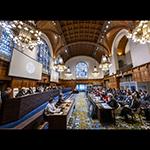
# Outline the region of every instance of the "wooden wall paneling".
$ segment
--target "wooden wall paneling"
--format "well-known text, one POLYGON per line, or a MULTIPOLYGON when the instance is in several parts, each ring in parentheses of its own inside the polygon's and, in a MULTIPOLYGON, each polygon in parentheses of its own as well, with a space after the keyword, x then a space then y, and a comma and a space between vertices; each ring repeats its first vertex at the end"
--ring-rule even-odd
POLYGON ((138 82, 142 82, 141 73, 140 72, 140 68, 135 68, 134 70, 133 77, 134 75, 134 80, 138 82))
POLYGON ((11 88, 21 88, 22 86, 22 79, 14 78, 13 78, 11 86, 13 87, 11 88))
POLYGON ((145 73, 145 68, 146 70, 145 66, 144 66, 140 67, 141 80, 144 81, 145 81, 146 78, 145 73))
POLYGON ((103 80, 99 80, 90 79, 86 80, 60 80, 60 82, 61 86, 68 87, 72 87, 73 90, 75 88, 77 84, 90 84, 95 85, 93 84, 98 84, 102 85, 103 80))
POLYGON ((113 88, 118 89, 119 87, 119 80, 116 76, 112 76, 108 78, 109 80, 107 84, 109 85, 107 85, 109 89, 110 88, 113 88))

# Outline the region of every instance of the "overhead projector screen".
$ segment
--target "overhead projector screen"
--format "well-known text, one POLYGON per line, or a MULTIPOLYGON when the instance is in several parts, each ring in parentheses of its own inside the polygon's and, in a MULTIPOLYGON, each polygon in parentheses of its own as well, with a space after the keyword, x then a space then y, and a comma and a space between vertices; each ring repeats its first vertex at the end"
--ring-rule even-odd
POLYGON ((42 64, 29 57, 26 55, 15 49, 14 48, 10 64, 9 71, 9 76, 21 77, 26 78, 32 79, 41 80, 42 72, 42 64))
POLYGON ((55 82, 59 82, 59 73, 53 70, 51 70, 51 77, 50 81, 55 82))

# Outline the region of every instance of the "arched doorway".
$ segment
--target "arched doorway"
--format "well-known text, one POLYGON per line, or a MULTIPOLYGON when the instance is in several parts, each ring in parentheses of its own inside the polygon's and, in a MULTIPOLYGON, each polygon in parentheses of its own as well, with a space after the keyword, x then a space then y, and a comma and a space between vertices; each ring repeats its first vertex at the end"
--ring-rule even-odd
POLYGON ((110 69, 110 74, 116 74, 120 69, 124 67, 125 69, 126 65, 132 66, 132 61, 130 51, 130 42, 127 37, 128 33, 128 30, 124 29, 122 29, 122 30, 118 32, 118 33, 114 39, 112 46, 112 56, 111 61, 112 65, 110 69))

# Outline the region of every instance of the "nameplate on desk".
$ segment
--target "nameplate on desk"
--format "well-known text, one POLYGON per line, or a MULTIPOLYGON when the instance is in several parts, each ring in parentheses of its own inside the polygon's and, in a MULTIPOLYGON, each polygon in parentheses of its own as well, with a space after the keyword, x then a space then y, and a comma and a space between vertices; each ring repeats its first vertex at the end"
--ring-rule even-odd
POLYGON ((101 103, 101 106, 105 109, 113 109, 106 103, 101 103))

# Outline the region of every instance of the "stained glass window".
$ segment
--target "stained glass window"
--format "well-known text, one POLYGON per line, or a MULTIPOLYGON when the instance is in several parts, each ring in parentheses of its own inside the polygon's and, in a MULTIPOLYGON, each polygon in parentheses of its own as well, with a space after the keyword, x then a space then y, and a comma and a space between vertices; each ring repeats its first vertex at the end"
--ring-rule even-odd
POLYGON ((11 56, 13 48, 14 48, 14 43, 11 37, 10 36, 10 35, 12 31, 4 29, 5 28, 1 28, 0 31, 1 29, 0 34, 0 54, 1 58, 6 59, 4 60, 10 61, 11 56))
POLYGON ((50 50, 49 47, 46 42, 47 41, 42 40, 42 43, 38 45, 38 51, 37 56, 38 62, 40 62, 43 66, 43 71, 47 73, 49 73, 50 61, 50 56, 51 58, 50 54, 50 50))
POLYGON ((79 62, 76 66, 76 78, 87 78, 88 76, 88 67, 86 63, 84 62, 79 62))

